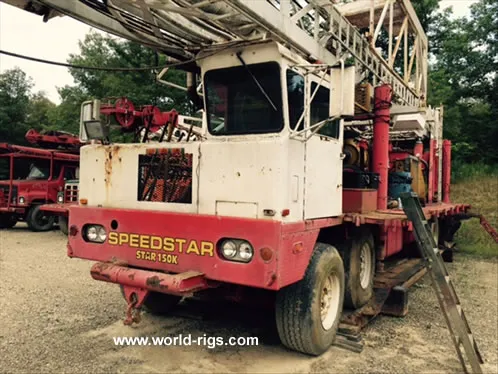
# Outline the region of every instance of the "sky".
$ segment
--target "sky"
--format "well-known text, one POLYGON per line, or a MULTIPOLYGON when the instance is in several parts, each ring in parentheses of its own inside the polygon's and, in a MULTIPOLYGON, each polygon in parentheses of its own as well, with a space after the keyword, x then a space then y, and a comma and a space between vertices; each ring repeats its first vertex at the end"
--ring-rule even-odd
MULTIPOLYGON (((85 34, 90 31, 90 27, 69 17, 57 17, 44 24, 41 17, 0 2, 0 49, 7 51, 54 61, 65 62, 70 54, 79 52, 78 42, 84 39, 85 34)), ((18 66, 29 76, 33 78, 35 84, 33 92, 44 91, 52 102, 59 104, 60 100, 56 87, 74 84, 73 80, 67 69, 18 59, 10 56, 0 55, 0 73, 18 66)), ((478 0, 441 0, 441 8, 452 6, 456 17, 469 15, 471 4, 478 0)))

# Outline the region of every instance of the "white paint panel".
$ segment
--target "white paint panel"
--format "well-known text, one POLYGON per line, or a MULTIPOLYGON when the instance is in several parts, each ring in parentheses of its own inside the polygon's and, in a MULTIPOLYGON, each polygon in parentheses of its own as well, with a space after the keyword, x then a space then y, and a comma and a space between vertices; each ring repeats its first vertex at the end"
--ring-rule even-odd
POLYGON ((125 144, 105 146, 99 145, 90 145, 82 148, 80 154, 80 198, 88 199, 88 206, 100 207, 108 207, 149 210, 156 210, 191 213, 197 212, 197 198, 196 194, 198 181, 196 173, 198 167, 199 143, 151 143, 147 144, 125 144), (185 204, 137 201, 139 155, 145 155, 147 149, 165 149, 168 148, 184 148, 186 153, 193 153, 192 204, 185 204))
POLYGON ((305 219, 318 218, 336 216, 342 214, 342 161, 340 157, 342 151, 342 147, 340 141, 326 138, 315 135, 306 143, 306 157, 305 164, 306 172, 305 195, 305 219))
POLYGON ((192 213, 278 220, 289 222, 303 220, 304 174, 304 143, 294 140, 289 140, 285 133, 278 136, 261 135, 219 138, 198 143, 152 144, 133 144, 108 146, 94 145, 84 146, 81 151, 80 197, 88 200, 88 205, 95 207, 107 207, 192 213), (193 153, 193 189, 192 204, 181 204, 137 201, 139 155, 146 153, 147 148, 178 148, 183 147, 187 153, 193 153), (275 210, 277 214, 271 218, 262 214, 265 209, 275 210), (285 209, 290 209, 290 216, 282 217, 281 212, 285 209))
MULTIPOLYGON (((287 137, 255 136, 236 137, 232 137, 224 143, 219 140, 208 140, 201 144, 201 154, 199 192, 199 214, 221 214, 216 202, 223 201, 242 203, 230 207, 229 213, 238 217, 255 218, 253 212, 248 210, 244 203, 258 204, 256 218, 289 221, 297 221, 302 219, 302 201, 292 201, 291 190, 293 174, 302 177, 303 163, 303 144, 296 141, 291 141, 287 137), (264 216, 263 209, 275 210, 277 214, 273 217, 264 216), (282 209, 290 209, 290 215, 286 217, 281 217, 282 209)), ((298 190, 303 187, 298 185, 298 190)))
POLYGON ((343 73, 340 68, 331 69, 330 110, 330 117, 339 116, 354 116, 355 106, 355 81, 356 79, 355 66, 345 68, 343 73))
POLYGON ((393 124, 394 122, 393 131, 424 131, 426 128, 426 121, 424 117, 421 113, 414 113, 410 114, 398 114, 393 117, 393 124))
POLYGON ((258 214, 258 203, 233 202, 221 201, 216 201, 216 215, 222 216, 239 217, 241 216, 249 218, 257 218, 258 214))

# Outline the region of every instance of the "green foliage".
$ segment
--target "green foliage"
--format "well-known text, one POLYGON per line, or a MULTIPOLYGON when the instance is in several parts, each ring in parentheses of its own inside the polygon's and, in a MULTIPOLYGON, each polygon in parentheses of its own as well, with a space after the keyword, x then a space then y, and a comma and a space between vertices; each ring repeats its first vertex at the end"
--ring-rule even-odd
MULTIPOLYGON (((472 207, 472 211, 483 215, 488 221, 492 227, 498 228, 498 199, 496 199, 496 192, 498 189, 498 167, 496 166, 481 164, 463 166, 457 169, 460 173, 456 184, 452 185, 452 190, 451 197, 452 201, 469 203, 472 207)), ((459 249, 465 253, 479 256, 487 258, 498 258, 498 247, 492 238, 480 225, 479 219, 473 218, 462 223, 462 226, 455 236, 455 240, 459 249)))
POLYGON ((452 165, 452 183, 462 183, 471 181, 475 181, 486 177, 498 179, 498 165, 494 164, 476 163, 471 164, 465 163, 454 162, 452 165))
MULTIPOLYGON (((191 114, 192 108, 184 91, 168 87, 156 82, 156 72, 148 71, 111 72, 70 69, 76 85, 60 87, 58 91, 62 103, 56 107, 42 92, 31 94, 33 83, 19 68, 0 74, 0 140, 18 144, 25 144, 24 135, 29 128, 40 130, 62 130, 77 134, 79 130, 80 107, 83 101, 94 99, 113 99, 126 96, 137 105, 153 104, 164 110, 174 109, 183 114, 191 114)), ((137 44, 92 32, 87 34, 84 41, 80 42, 80 53, 69 57, 68 62, 73 64, 99 67, 120 68, 165 65, 167 62, 165 57, 157 54, 152 50, 137 44)), ((183 71, 170 69, 163 79, 185 87, 186 77, 183 71)))
POLYGON ((0 75, 0 142, 11 142, 24 143, 24 136, 28 128, 27 118, 28 119, 27 109, 30 101, 30 92, 33 86, 32 80, 26 76, 24 72, 18 68, 6 71, 0 75))
POLYGON ((28 126, 28 128, 32 128, 45 130, 46 129, 55 129, 52 121, 53 113, 56 107, 56 105, 47 98, 43 92, 40 92, 35 94, 30 97, 29 104, 27 108, 26 117, 26 123, 28 126))
MULTIPOLYGON (((481 163, 494 164, 498 162, 498 127, 497 88, 498 78, 496 74, 498 66, 497 52, 498 2, 491 0, 481 0, 472 6, 470 18, 451 19, 451 8, 440 12, 428 23, 428 31, 432 61, 430 68, 428 101, 430 105, 436 106, 443 104, 445 108, 444 117, 444 136, 453 141, 453 158, 456 165, 467 163, 481 163)), ((432 0, 417 0, 416 3, 434 2, 432 0)))

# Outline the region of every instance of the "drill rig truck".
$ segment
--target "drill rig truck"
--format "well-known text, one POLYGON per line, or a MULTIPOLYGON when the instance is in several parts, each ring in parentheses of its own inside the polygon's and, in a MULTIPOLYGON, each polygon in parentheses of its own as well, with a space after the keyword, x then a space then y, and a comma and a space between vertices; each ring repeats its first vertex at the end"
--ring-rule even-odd
MULTIPOLYGON (((428 40, 409 0, 366 0, 347 2, 327 0, 219 0, 121 1, 3 0, 5 2, 43 16, 44 22, 59 16, 69 16, 113 34, 144 44, 170 57, 170 61, 188 73, 185 90, 193 102, 198 102, 203 114, 199 137, 172 142, 170 134, 176 122, 171 112, 155 140, 129 144, 110 144, 107 123, 101 119, 101 103, 96 100, 83 104, 81 118, 81 137, 94 143, 81 148, 79 204, 70 207, 67 256, 96 262, 90 272, 94 279, 119 285, 128 305, 126 324, 136 323, 140 309, 167 313, 186 296, 219 295, 257 303, 263 294, 274 302, 277 328, 283 345, 310 355, 320 355, 332 345, 338 330, 357 331, 378 313, 403 316, 407 313, 407 289, 424 275, 425 265, 410 251, 414 244, 413 227, 401 209, 399 197, 403 191, 417 191, 437 243, 448 246, 458 226, 458 217, 471 207, 450 201, 451 142, 442 138, 443 111, 427 106, 428 40), (381 38, 385 48, 378 47, 381 38)), ((129 127, 134 117, 148 118, 143 109, 138 116, 133 106, 121 103, 115 114, 129 127)))
MULTIPOLYGON (((25 137, 28 142, 39 147, 31 147, 0 143, 0 229, 13 228, 18 221, 24 221, 32 231, 48 231, 53 227, 56 217, 44 211, 44 207, 57 201, 59 192, 63 189, 67 179, 74 179, 78 169, 79 160, 78 149, 81 144, 77 136, 59 131, 48 131, 40 133, 32 128, 27 132, 25 137)), ((64 224, 59 219, 59 225, 64 224)))

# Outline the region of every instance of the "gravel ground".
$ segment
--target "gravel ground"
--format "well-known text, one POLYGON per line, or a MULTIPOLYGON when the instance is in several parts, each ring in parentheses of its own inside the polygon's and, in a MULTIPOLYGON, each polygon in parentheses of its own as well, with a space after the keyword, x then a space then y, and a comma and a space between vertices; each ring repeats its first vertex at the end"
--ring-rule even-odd
MULTIPOLYGON (((351 373, 370 372, 401 373, 438 372, 453 373, 461 371, 445 323, 427 278, 414 287, 410 297, 410 313, 403 319, 380 316, 363 333, 365 348, 360 355, 334 346, 320 358, 312 358, 286 350, 278 343, 272 318, 267 312, 255 313, 251 319, 235 306, 227 312, 234 318, 211 318, 203 320, 196 318, 196 310, 187 311, 194 317, 157 317, 145 314, 140 326, 126 327, 122 323, 125 306, 117 286, 92 280, 89 274, 91 263, 66 257, 65 238, 59 232, 31 233, 22 224, 13 229, 0 232, 0 367, 0 372, 130 373, 197 372, 233 372, 304 373, 308 372, 351 373), (213 349, 196 346, 149 346, 119 347, 114 345, 112 338, 116 336, 164 336, 190 333, 196 336, 259 336, 260 345, 253 347, 220 347, 213 349)), ((498 265, 496 261, 482 261, 460 256, 449 268, 469 321, 486 362, 483 367, 484 373, 498 373, 498 265)))

